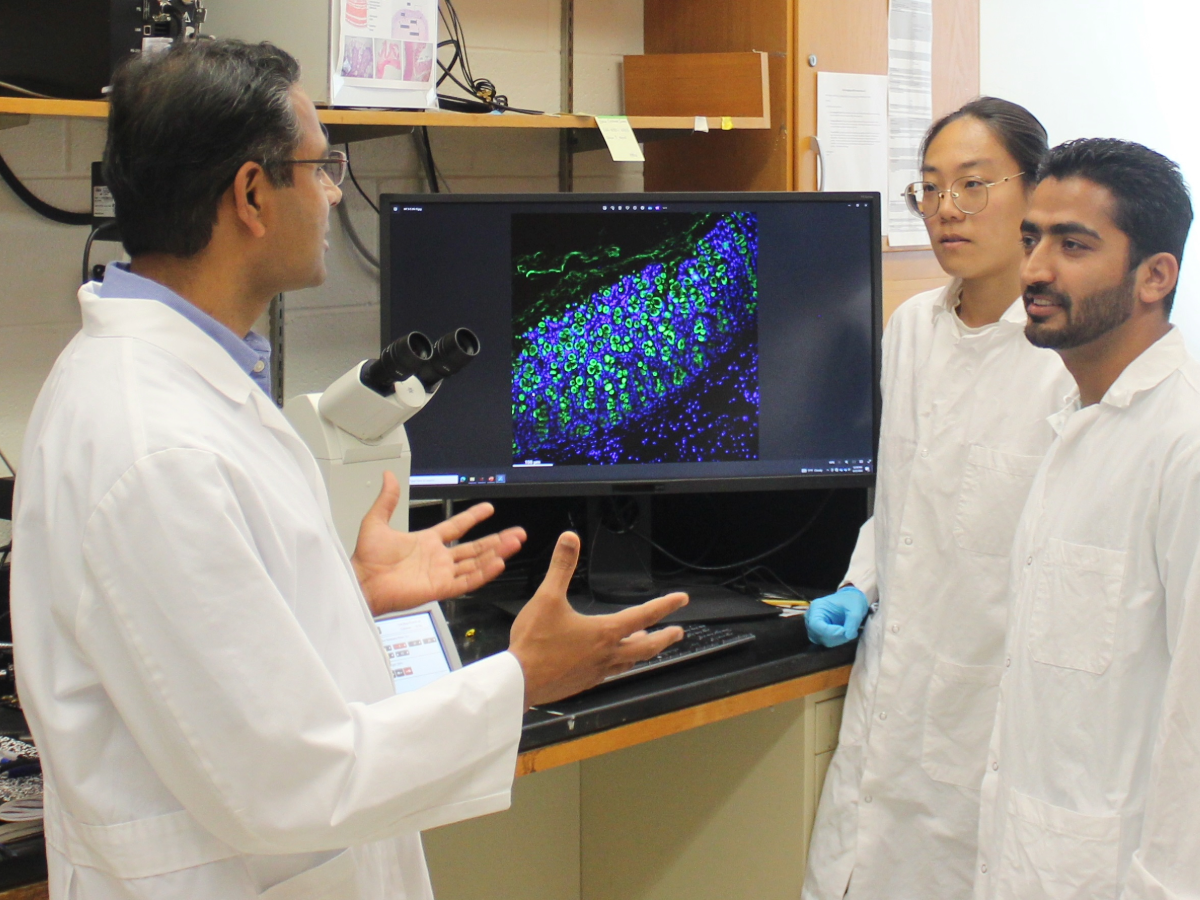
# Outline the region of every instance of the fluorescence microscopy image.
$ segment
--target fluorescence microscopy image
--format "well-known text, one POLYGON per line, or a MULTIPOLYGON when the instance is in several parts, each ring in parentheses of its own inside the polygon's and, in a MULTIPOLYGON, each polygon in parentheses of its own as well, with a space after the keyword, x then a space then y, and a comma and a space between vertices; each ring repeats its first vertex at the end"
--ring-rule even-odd
POLYGON ((514 215, 512 224, 513 304, 512 391, 513 461, 560 465, 696 462, 758 459, 759 420, 757 304, 757 216, 751 212, 687 214, 665 213, 620 215, 514 215))

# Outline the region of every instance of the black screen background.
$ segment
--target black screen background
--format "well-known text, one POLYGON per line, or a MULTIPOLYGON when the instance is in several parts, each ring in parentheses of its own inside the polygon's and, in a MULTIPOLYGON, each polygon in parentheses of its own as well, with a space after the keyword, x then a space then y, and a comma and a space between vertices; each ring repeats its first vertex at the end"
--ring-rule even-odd
MULTIPOLYGON (((466 369, 444 382, 427 407, 407 424, 415 474, 507 474, 507 490, 518 494, 520 482, 613 482, 791 476, 817 461, 874 458, 874 356, 878 298, 874 297, 878 240, 867 196, 782 194, 685 201, 669 195, 627 195, 581 199, 457 197, 433 200, 428 195, 384 196, 381 215, 386 216, 384 342, 416 329, 434 338, 461 326, 471 328, 481 339, 481 353, 466 369), (591 214, 633 201, 666 205, 669 212, 753 211, 758 217, 760 460, 743 462, 584 466, 511 469, 511 216, 515 213, 591 214)), ((611 216, 651 216, 654 212, 617 210, 611 216)))

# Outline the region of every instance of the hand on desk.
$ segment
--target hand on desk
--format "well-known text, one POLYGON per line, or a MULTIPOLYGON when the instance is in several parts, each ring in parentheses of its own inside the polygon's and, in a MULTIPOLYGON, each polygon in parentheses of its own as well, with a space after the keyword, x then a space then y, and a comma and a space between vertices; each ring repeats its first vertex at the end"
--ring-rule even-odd
POLYGON ((608 616, 586 616, 571 609, 566 594, 579 557, 579 536, 568 532, 560 536, 547 575, 533 597, 520 612, 511 628, 509 649, 519 661, 525 675, 525 707, 568 697, 595 685, 608 676, 630 669, 635 662, 653 657, 683 637, 683 631, 675 625, 650 634, 644 630, 687 603, 687 595, 676 592, 608 616))
POLYGON ((813 643, 828 647, 836 647, 856 638, 869 608, 869 602, 865 594, 857 588, 849 585, 833 594, 813 600, 806 614, 806 627, 809 638, 813 643))
POLYGON ((393 473, 385 472, 381 493, 363 520, 351 562, 373 615, 414 607, 430 601, 451 598, 476 589, 498 576, 505 569, 504 561, 520 550, 526 538, 523 528, 511 528, 468 543, 446 546, 492 515, 494 508, 488 503, 477 504, 431 528, 413 532, 402 532, 392 529, 389 523, 400 496, 399 485, 393 473))

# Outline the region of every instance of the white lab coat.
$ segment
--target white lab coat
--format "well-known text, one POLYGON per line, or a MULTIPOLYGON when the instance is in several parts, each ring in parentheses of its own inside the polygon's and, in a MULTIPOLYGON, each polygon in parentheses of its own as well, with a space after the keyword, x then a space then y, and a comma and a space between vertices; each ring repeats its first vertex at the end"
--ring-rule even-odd
POLYGON ((1046 420, 1074 386, 1057 354, 1032 347, 1024 336, 1025 310, 1017 300, 994 325, 968 330, 955 314, 960 283, 912 297, 893 314, 884 336, 882 378, 883 408, 874 517, 864 525, 846 577, 880 605, 865 623, 849 685, 838 747, 827 775, 811 842, 804 900, 879 900, 950 900, 970 896, 978 825, 978 792, 995 706, 1006 618, 1008 561, 1015 527, 1034 473, 1054 435, 1046 420))
POLYGON ((1181 900, 1200 896, 1200 365, 1189 356, 1175 328, 1128 366, 1098 403, 1079 410, 1077 401, 1052 420, 1058 434, 1035 480, 1016 536, 1012 567, 1013 602, 996 719, 984 782, 976 895, 979 900, 1181 900))
POLYGON ((430 900, 431 894, 418 831, 507 807, 521 723, 523 680, 518 661, 507 652, 449 675, 420 692, 396 697, 378 634, 330 520, 327 496, 312 456, 271 401, 218 345, 182 316, 154 300, 98 299, 86 285, 80 292, 84 328, 61 354, 38 399, 27 432, 15 510, 12 602, 20 693, 46 772, 46 831, 52 897, 313 900, 430 900))

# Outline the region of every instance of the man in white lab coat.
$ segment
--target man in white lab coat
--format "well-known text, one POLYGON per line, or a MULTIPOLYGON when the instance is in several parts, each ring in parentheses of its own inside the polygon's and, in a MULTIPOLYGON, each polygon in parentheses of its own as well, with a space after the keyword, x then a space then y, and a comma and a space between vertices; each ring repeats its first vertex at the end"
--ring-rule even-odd
POLYGON ((1009 554, 1016 522, 1041 456, 1054 438, 1045 418, 1058 409, 1073 385, 1054 353, 1032 347, 1024 337, 1025 315, 1020 299, 1020 231, 1036 170, 1047 148, 1044 129, 1026 109, 998 98, 980 98, 935 124, 924 142, 922 180, 909 190, 910 207, 924 219, 939 262, 954 279, 948 287, 914 296, 893 313, 884 336, 882 380, 883 412, 874 516, 863 528, 841 592, 815 601, 808 617, 808 634, 819 644, 851 639, 873 600, 878 611, 866 619, 846 698, 839 743, 826 780, 811 841, 803 900, 962 900, 971 894, 976 848, 979 793, 1002 661, 1009 554))
POLYGON ((998 710, 983 783, 976 900, 1181 900, 1200 895, 1200 368, 1168 320, 1192 213, 1187 189, 1175 164, 1140 145, 1114 140, 1083 140, 1050 151, 1022 229, 1026 255, 1022 273, 1030 342, 1057 350, 1079 386, 1077 395, 1052 421, 1057 436, 1035 478, 1014 542, 1010 613, 998 710))
POLYGON ((21 697, 43 760, 50 890, 53 898, 220 898, 426 900, 431 897, 418 831, 507 807, 523 711, 530 705, 580 690, 677 640, 680 630, 640 631, 686 600, 678 594, 603 620, 576 616, 564 600, 579 545, 574 534, 561 538, 547 579, 513 626, 510 650, 398 697, 371 615, 461 593, 494 577, 524 538, 519 528, 452 548, 447 545, 490 514, 483 504, 426 533, 399 534, 387 526, 399 492, 393 478, 365 520, 352 559, 341 550, 315 460, 265 392, 266 345, 250 328, 275 293, 321 283, 329 209, 339 199, 343 161, 332 156, 313 105, 297 87, 298 65, 278 48, 217 41, 195 43, 125 68, 114 80, 106 169, 131 265, 79 290, 84 326, 58 360, 34 408, 21 461, 15 514, 12 601, 21 697))

